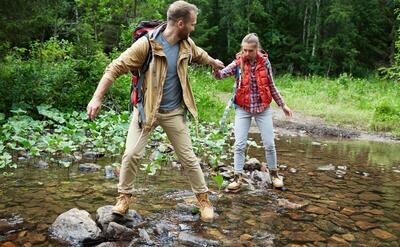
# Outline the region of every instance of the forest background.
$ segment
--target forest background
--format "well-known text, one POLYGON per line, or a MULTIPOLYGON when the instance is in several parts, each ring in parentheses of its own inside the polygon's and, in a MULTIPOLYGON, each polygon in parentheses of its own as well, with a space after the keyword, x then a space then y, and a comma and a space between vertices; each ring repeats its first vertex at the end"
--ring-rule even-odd
MULTIPOLYGON (((239 50, 241 40, 246 33, 256 32, 261 39, 263 47, 269 54, 274 70, 278 87, 289 105, 296 111, 318 116, 340 124, 349 124, 373 131, 388 131, 400 136, 400 92, 399 88, 400 72, 400 16, 398 0, 192 0, 200 10, 196 29, 192 36, 196 43, 214 57, 219 58, 227 64, 232 61, 239 50)), ((65 112, 72 111, 84 111, 106 66, 132 43, 131 32, 140 20, 165 19, 166 8, 173 1, 139 0, 1 0, 0 12, 0 121, 5 121, 19 109, 39 118, 36 107, 43 104, 50 105, 65 112)), ((205 121, 217 121, 225 105, 214 98, 218 92, 231 93, 233 79, 217 82, 210 77, 210 71, 204 68, 193 68, 191 74, 201 119, 205 121)), ((127 110, 130 80, 129 75, 120 78, 107 95, 104 108, 119 111, 127 110)))

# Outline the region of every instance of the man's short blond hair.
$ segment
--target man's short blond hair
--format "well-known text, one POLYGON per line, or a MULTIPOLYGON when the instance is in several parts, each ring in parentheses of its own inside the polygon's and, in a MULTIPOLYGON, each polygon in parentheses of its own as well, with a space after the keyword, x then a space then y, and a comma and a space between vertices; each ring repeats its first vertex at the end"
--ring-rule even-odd
POLYGON ((185 1, 179 0, 181 1, 176 1, 171 4, 168 9, 167 14, 167 20, 170 21, 176 22, 181 19, 185 21, 186 22, 190 20, 191 16, 191 14, 195 14, 197 15, 199 10, 198 9, 194 4, 191 4, 185 1))

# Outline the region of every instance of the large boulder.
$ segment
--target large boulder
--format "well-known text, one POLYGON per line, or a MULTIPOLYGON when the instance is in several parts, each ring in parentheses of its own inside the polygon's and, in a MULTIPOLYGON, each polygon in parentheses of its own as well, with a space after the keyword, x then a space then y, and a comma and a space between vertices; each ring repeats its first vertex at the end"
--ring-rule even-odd
POLYGON ((101 240, 101 230, 91 218, 89 213, 86 211, 73 208, 66 212, 59 215, 55 221, 51 226, 49 230, 51 235, 58 240, 62 242, 65 242, 71 245, 79 245, 84 243, 95 242, 101 240))

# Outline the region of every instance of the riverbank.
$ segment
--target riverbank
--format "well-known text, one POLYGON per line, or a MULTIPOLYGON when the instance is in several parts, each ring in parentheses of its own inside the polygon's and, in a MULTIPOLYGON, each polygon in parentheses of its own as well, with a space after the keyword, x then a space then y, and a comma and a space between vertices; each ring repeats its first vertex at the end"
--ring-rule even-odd
MULTIPOLYGON (((374 77, 367 79, 359 79, 344 75, 337 78, 327 78, 315 76, 299 77, 288 75, 283 75, 276 78, 275 82, 286 103, 294 112, 293 118, 289 119, 284 116, 280 110, 274 110, 274 122, 276 129, 293 134, 306 134, 320 136, 347 138, 376 141, 395 142, 400 140, 400 92, 400 87, 395 82, 382 80, 374 77)), ((198 104, 201 121, 213 121, 218 122, 222 115, 227 102, 232 95, 233 78, 218 81, 212 78, 210 74, 199 69, 192 72, 195 96, 199 96, 198 104)), ((233 122, 234 115, 232 109, 228 116, 228 122, 233 122)), ((272 108, 277 109, 276 103, 272 103, 272 108)))

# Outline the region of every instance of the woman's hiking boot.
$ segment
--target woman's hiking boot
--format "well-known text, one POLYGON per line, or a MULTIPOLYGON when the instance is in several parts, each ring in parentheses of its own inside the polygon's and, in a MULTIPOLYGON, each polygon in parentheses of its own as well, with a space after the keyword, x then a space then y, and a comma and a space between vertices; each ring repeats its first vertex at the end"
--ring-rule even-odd
POLYGON ((273 188, 278 189, 282 189, 283 185, 283 177, 280 175, 279 175, 277 170, 271 170, 270 172, 273 188))
POLYGON ((196 194, 196 195, 198 202, 200 212, 201 220, 205 222, 212 222, 214 218, 214 210, 212 205, 209 199, 207 191, 203 193, 200 193, 196 194))
POLYGON ((229 191, 236 191, 241 188, 242 183, 243 175, 239 173, 236 173, 234 176, 234 181, 228 184, 227 189, 229 191))
POLYGON ((116 205, 112 208, 112 213, 122 216, 123 216, 127 213, 129 209, 129 205, 131 201, 131 195, 129 194, 120 193, 118 197, 117 196, 117 201, 116 205))

